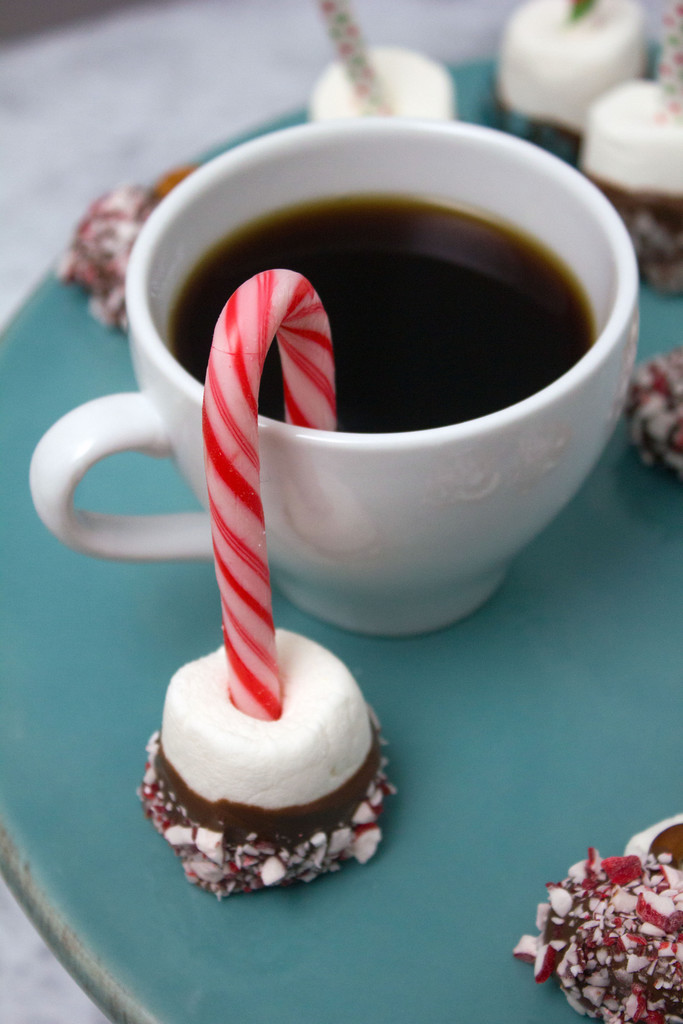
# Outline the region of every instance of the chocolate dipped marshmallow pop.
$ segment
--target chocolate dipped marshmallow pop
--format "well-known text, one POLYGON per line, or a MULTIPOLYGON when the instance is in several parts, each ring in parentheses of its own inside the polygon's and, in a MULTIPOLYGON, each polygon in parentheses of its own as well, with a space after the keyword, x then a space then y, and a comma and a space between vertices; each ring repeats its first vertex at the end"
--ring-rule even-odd
POLYGON ((195 169, 195 165, 183 165, 168 172, 151 187, 129 184, 120 185, 94 200, 78 223, 70 243, 60 259, 56 271, 57 276, 63 283, 77 285, 89 295, 89 310, 96 319, 108 326, 127 330, 127 319, 125 301, 125 276, 132 248, 143 225, 158 203, 185 177, 195 169))
POLYGON ((679 1024, 683 1018, 683 814, 650 827, 630 840, 623 856, 601 858, 596 849, 589 848, 588 857, 570 868, 567 877, 559 883, 547 885, 549 899, 538 907, 536 924, 540 934, 523 936, 513 952, 518 959, 533 964, 535 979, 538 984, 554 977, 572 1007, 580 1013, 613 1024, 679 1024))
POLYGON ((286 419, 296 425, 334 430, 336 423, 333 355, 327 317, 318 296, 305 278, 289 270, 263 272, 242 285, 229 300, 216 325, 206 378, 203 411, 205 460, 217 578, 221 597, 224 645, 213 653, 181 668, 172 678, 166 694, 161 730, 148 743, 148 760, 140 793, 145 813, 181 859, 187 880, 219 896, 314 878, 352 857, 363 863, 373 855, 381 836, 377 821, 390 786, 385 776, 378 725, 349 670, 330 651, 302 636, 274 628, 259 475, 257 399, 263 361, 276 333, 283 371, 286 419))
POLYGON ((643 277, 659 291, 671 293, 683 292, 683 4, 671 1, 663 17, 662 45, 656 81, 640 80, 626 82, 610 90, 590 107, 580 162, 581 169, 603 191, 620 213, 632 238, 643 277))
POLYGON ((496 90, 502 128, 525 137, 570 159, 576 159, 590 104, 605 91, 620 82, 644 73, 646 63, 645 22, 643 11, 637 0, 528 0, 514 10, 504 29, 499 55, 496 90))
POLYGON ((336 51, 337 59, 326 67, 314 86, 309 105, 309 120, 321 120, 368 116, 397 116, 444 120, 456 118, 456 98, 454 82, 448 70, 443 64, 415 51, 395 46, 367 47, 360 27, 353 14, 349 0, 320 0, 319 7, 330 39, 336 51))
POLYGON ((647 466, 657 466, 673 473, 683 482, 683 345, 639 365, 634 372, 628 391, 625 412, 629 428, 630 439, 641 459, 647 466))

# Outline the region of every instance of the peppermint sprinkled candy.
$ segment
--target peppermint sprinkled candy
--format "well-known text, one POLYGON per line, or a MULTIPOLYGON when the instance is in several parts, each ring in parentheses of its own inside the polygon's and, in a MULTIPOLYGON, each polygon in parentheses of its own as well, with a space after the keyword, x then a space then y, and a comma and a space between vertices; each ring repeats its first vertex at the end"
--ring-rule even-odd
POLYGON ((663 109, 661 117, 663 121, 683 125, 683 3, 678 0, 670 0, 663 16, 661 50, 657 76, 662 96, 663 109))
POLYGON ((126 330, 127 320, 125 305, 125 277, 131 250, 143 225, 155 207, 175 186, 195 169, 195 165, 183 165, 168 172, 151 187, 129 184, 120 185, 92 202, 78 224, 73 237, 57 268, 57 276, 64 283, 78 285, 90 295, 89 308, 93 316, 106 325, 126 330))
POLYGON ((153 190, 135 185, 123 185, 93 201, 78 225, 74 236, 57 269, 57 275, 61 281, 80 285, 90 296, 89 308, 94 317, 107 325, 125 329, 127 325, 125 306, 125 275, 131 250, 142 226, 158 202, 153 190))
POLYGON ((513 952, 518 959, 533 964, 537 983, 554 978, 576 1011, 612 1024, 639 1022, 646 1024, 672 1024, 683 1019, 683 873, 673 866, 671 853, 647 854, 643 861, 636 855, 602 858, 594 848, 589 848, 587 859, 571 867, 564 881, 548 885, 548 902, 539 905, 537 917, 538 936, 524 935, 513 952))
POLYGON ((642 460, 648 465, 660 465, 672 471, 683 481, 683 347, 679 347, 637 367, 632 379, 626 403, 626 414, 629 424, 631 441, 636 447, 642 460))
POLYGON ((378 76, 369 58, 361 30, 351 11, 351 6, 348 0, 320 0, 320 10, 323 16, 329 36, 351 82, 360 105, 361 113, 365 115, 390 115, 391 111, 378 76))

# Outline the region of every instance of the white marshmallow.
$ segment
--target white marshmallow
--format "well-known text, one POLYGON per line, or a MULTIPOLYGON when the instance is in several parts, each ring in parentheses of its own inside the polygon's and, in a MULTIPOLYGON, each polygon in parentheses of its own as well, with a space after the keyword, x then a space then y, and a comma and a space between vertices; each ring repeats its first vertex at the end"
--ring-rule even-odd
POLYGON ((646 58, 644 13, 636 0, 598 0, 593 9, 575 21, 569 21, 570 3, 566 0, 530 0, 517 9, 507 23, 501 45, 498 75, 498 94, 505 107, 536 120, 549 123, 581 133, 584 127, 587 110, 592 101, 617 83, 640 75, 644 72, 646 58))
POLYGON ((641 80, 625 83, 612 89, 590 107, 580 162, 582 170, 587 174, 627 190, 642 190, 674 195, 683 195, 683 126, 662 120, 663 105, 658 82, 641 80))
POLYGON ((672 817, 665 819, 635 835, 628 841, 624 853, 625 855, 630 856, 634 855, 639 857, 641 861, 644 861, 648 853, 653 840, 662 832, 669 827, 683 822, 683 814, 679 814, 672 817))
POLYGON ((284 630, 276 630, 277 654, 283 688, 283 713, 277 721, 265 721, 248 716, 235 708, 227 695, 228 667, 224 648, 182 667, 171 679, 165 701, 161 734, 164 755, 192 790, 210 802, 222 799, 273 809, 307 803, 327 795, 347 781, 365 761, 373 741, 369 711, 358 686, 348 669, 336 656, 312 640, 284 630))
MULTIPOLYGON (((449 72, 445 66, 416 52, 396 47, 376 47, 369 50, 369 57, 378 76, 392 114, 396 116, 446 120, 456 118, 456 100, 454 83, 449 72)), ((329 65, 314 86, 309 106, 309 120, 337 119, 361 116, 361 109, 350 80, 342 63, 337 61, 329 65)))

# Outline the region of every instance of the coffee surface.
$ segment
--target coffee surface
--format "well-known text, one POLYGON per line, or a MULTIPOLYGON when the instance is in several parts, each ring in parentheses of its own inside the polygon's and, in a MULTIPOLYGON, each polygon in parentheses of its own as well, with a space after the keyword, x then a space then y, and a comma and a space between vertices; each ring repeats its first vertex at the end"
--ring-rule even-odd
MULTIPOLYGON (((288 268, 304 274, 316 288, 330 319, 336 362, 339 429, 363 432, 392 432, 437 427, 485 415, 527 398, 565 373, 592 345, 594 330, 588 301, 570 272, 543 247, 512 229, 468 211, 415 199, 367 196, 328 200, 294 208, 254 222, 224 240, 199 263, 180 292, 170 319, 170 346, 176 357, 200 382, 204 380, 214 325, 226 301, 244 280, 265 269, 288 268)), ((274 418, 283 418, 281 376, 275 343, 266 361, 259 399, 260 412, 274 418)))

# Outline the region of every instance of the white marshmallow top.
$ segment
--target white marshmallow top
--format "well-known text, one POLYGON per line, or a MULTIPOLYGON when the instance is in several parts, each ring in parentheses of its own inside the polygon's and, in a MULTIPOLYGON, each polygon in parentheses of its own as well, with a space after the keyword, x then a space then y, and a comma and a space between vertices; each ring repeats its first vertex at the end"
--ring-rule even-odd
POLYGON ((663 104, 659 85, 655 81, 629 81, 614 88, 594 103, 590 108, 580 161, 582 170, 586 173, 628 190, 648 190, 666 194, 683 195, 683 125, 663 120, 663 104))
MULTIPOLYGON (((369 49, 369 57, 381 82, 387 102, 393 115, 397 116, 444 120, 456 118, 456 98, 452 77, 445 66, 418 53, 398 47, 377 47, 369 49)), ((358 117, 362 112, 349 78, 341 62, 334 62, 326 68, 314 87, 309 106, 309 120, 317 120, 358 117)))
POLYGON ((370 750, 372 735, 368 708, 352 675, 336 656, 312 640, 284 630, 276 630, 276 646, 284 696, 282 716, 274 722, 255 719, 236 709, 227 695, 228 667, 224 648, 182 667, 172 678, 167 691, 161 733, 164 755, 190 788, 210 802, 222 799, 273 809, 307 803, 325 796, 343 784, 362 766, 370 750))
POLYGON ((570 0, 530 0, 514 11, 505 28, 499 57, 498 94, 505 106, 536 120, 546 122, 581 133, 584 127, 588 107, 594 99, 619 82, 639 76, 645 70, 645 20, 643 11, 636 0, 599 0, 589 12, 574 22, 569 20, 570 0))
POLYGON ((683 814, 679 814, 667 819, 665 819, 656 824, 633 836, 627 844, 624 852, 626 856, 637 855, 643 862, 649 851, 650 846, 654 839, 662 832, 669 827, 683 822, 683 814))

